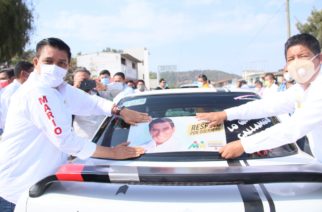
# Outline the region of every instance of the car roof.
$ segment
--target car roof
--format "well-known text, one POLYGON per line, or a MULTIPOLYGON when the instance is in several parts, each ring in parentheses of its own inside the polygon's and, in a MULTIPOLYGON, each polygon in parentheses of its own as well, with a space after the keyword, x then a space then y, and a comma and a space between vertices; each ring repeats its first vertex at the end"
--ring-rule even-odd
POLYGON ((250 90, 234 88, 235 89, 219 88, 183 88, 185 89, 180 88, 176 88, 174 89, 154 90, 142 92, 140 93, 135 93, 127 95, 126 97, 146 96, 150 96, 164 94, 164 95, 171 94, 187 94, 192 93, 190 94, 203 93, 228 93, 228 92, 232 93, 237 92, 252 93, 256 94, 254 91, 250 90))

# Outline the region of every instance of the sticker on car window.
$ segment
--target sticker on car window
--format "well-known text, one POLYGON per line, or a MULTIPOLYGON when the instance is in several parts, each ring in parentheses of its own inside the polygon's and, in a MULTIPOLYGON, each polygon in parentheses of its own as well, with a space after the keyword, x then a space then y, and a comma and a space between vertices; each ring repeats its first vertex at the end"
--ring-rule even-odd
POLYGON ((203 121, 198 121, 195 117, 188 116, 184 117, 169 117, 155 118, 149 123, 143 123, 131 126, 127 140, 131 142, 130 146, 140 146, 144 148, 147 153, 158 152, 190 151, 218 151, 220 147, 224 146, 226 143, 226 137, 224 125, 209 128, 207 123, 203 121))
POLYGON ((141 99, 137 99, 124 102, 123 105, 126 107, 134 106, 143 105, 146 103, 146 98, 139 98, 141 99))
POLYGON ((225 124, 226 137, 228 142, 241 139, 259 132, 268 128, 272 126, 273 124, 272 119, 268 118, 261 118, 263 119, 245 120, 240 120, 226 121, 225 124))

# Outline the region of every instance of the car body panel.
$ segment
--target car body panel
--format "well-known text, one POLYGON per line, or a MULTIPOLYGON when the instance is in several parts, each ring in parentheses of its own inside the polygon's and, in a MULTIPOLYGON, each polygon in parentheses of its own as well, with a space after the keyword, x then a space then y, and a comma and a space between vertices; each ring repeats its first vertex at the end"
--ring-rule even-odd
MULTIPOLYGON (((321 166, 316 164, 315 159, 300 150, 294 145, 287 146, 271 150, 266 154, 247 154, 233 160, 225 160, 216 152, 206 152, 196 151, 192 152, 152 153, 146 154, 134 159, 122 160, 110 160, 95 158, 90 158, 86 160, 75 159, 69 162, 71 166, 76 165, 87 167, 94 172, 66 172, 58 170, 55 176, 65 176, 60 179, 54 178, 42 195, 30 195, 37 184, 28 192, 24 194, 17 205, 16 211, 36 212, 41 211, 126 211, 130 210, 151 211, 212 211, 216 210, 233 211, 321 211, 322 205, 322 181, 321 166), (97 176, 91 173, 101 173, 97 176)), ((143 112, 148 112, 153 118, 161 116, 194 116, 199 107, 206 110, 215 111, 224 109, 226 105, 208 97, 219 97, 231 106, 226 100, 231 95, 235 95, 233 98, 234 104, 241 104, 259 98, 255 93, 239 90, 231 91, 227 89, 171 89, 163 91, 153 91, 130 95, 121 100, 119 104, 143 112), (170 114, 163 108, 163 104, 170 108, 170 114), (195 108, 189 108, 190 104, 196 104, 195 108), (178 113, 177 108, 184 108, 178 113), (167 97, 161 101, 158 99, 167 97)), ((114 146, 128 137, 129 126, 123 124, 119 117, 106 118, 94 137, 93 142, 101 145, 114 146), (115 134, 121 135, 118 139, 115 134), (103 143, 107 138, 109 142, 103 143)), ((226 140, 236 140, 236 135, 229 135, 226 140)), ((234 122, 225 122, 230 124, 234 122)))

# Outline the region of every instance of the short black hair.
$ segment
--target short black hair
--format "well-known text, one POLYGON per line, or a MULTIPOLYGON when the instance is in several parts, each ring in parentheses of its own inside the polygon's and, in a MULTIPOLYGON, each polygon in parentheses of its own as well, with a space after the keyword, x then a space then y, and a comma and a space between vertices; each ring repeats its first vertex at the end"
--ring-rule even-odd
POLYGON ((9 80, 10 79, 14 77, 14 69, 12 68, 4 68, 6 69, 2 69, 0 72, 1 73, 6 73, 6 74, 9 80))
POLYGON ((168 122, 170 124, 171 128, 174 128, 175 127, 173 121, 169 118, 168 118, 162 117, 164 118, 159 118, 152 120, 149 124, 149 130, 150 132, 154 124, 160 123, 164 123, 168 122))
POLYGON ((273 80, 276 80, 275 75, 272 73, 266 73, 264 77, 270 76, 273 80))
POLYGON ((263 87, 263 83, 259 80, 257 80, 256 79, 255 84, 260 84, 261 86, 262 87, 263 87))
POLYGON ((198 78, 202 78, 203 81, 208 81, 208 79, 206 75, 202 74, 201 73, 198 77, 198 78))
POLYGON ((137 84, 136 82, 137 85, 140 81, 141 82, 145 85, 145 81, 141 79, 137 80, 137 84))
POLYGON ((165 81, 164 77, 163 79, 162 77, 159 81, 160 84, 162 81, 165 81))
POLYGON ((17 63, 14 70, 14 74, 16 78, 20 78, 19 77, 22 71, 27 71, 32 68, 33 68, 33 64, 29 62, 25 61, 21 61, 17 63))
POLYGON ((77 73, 81 72, 86 73, 90 76, 91 76, 91 72, 84 67, 77 67, 73 73, 73 76, 77 73))
POLYGON ((115 76, 120 76, 124 81, 125 79, 125 74, 122 72, 118 72, 113 75, 115 76))
POLYGON ((298 34, 291 37, 286 41, 285 46, 285 59, 287 56, 287 52, 290 47, 297 45, 302 45, 306 47, 315 55, 320 54, 321 52, 321 48, 319 42, 315 37, 311 35, 306 33, 301 33, 303 34, 298 34))
POLYGON ((107 70, 103 70, 98 74, 101 75, 105 75, 105 74, 109 76, 110 76, 110 72, 107 70))
POLYGON ((70 47, 62 40, 58 38, 56 38, 50 37, 52 38, 48 38, 44 39, 37 43, 36 50, 36 55, 39 59, 40 53, 40 52, 44 46, 50 46, 66 52, 68 56, 68 62, 70 62, 71 58, 71 54, 70 47))

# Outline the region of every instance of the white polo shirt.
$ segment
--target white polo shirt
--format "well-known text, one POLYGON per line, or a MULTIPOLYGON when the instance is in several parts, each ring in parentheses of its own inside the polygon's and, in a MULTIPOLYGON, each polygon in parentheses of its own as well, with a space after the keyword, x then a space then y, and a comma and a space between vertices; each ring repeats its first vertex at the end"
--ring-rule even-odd
POLYGON ((246 153, 252 153, 261 150, 274 148, 286 144, 296 142, 296 140, 306 135, 307 135, 312 152, 314 156, 318 161, 322 162, 322 81, 322 77, 320 74, 305 91, 301 86, 297 84, 285 91, 277 93, 272 97, 254 101, 238 107, 231 108, 226 110, 228 120, 243 119, 253 119, 266 117, 289 113, 293 113, 291 117, 288 119, 263 131, 240 140, 246 153))
POLYGON ((60 165, 64 164, 67 160, 68 155, 73 155, 83 159, 90 157, 96 149, 96 145, 87 140, 76 136, 72 128, 72 122, 71 115, 110 115, 113 103, 96 96, 92 96, 65 83, 57 88, 52 88, 42 84, 37 73, 33 72, 28 79, 16 92, 12 97, 5 126, 5 130, 0 143, 0 196, 5 199, 11 202, 16 203, 20 195, 34 184, 43 178, 54 173, 60 165))

